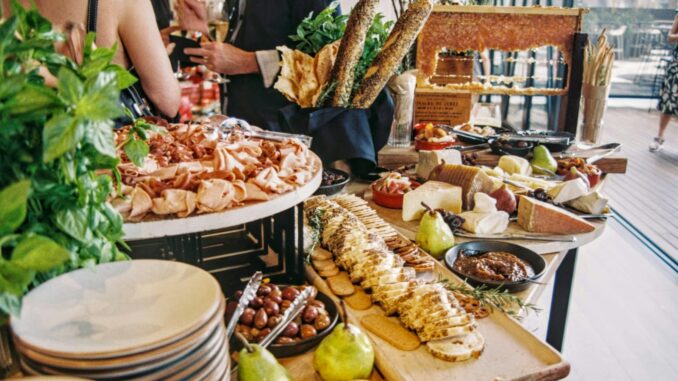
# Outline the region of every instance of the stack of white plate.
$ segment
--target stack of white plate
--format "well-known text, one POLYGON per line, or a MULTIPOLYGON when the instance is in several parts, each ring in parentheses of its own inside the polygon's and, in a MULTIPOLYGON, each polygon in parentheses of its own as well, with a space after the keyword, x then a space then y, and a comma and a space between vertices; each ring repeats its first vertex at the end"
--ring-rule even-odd
POLYGON ((48 281, 26 295, 20 318, 12 318, 11 323, 14 339, 21 356, 21 365, 26 375, 65 375, 92 379, 180 380, 222 380, 228 378, 229 356, 223 319, 224 299, 219 284, 210 274, 198 268, 178 262, 150 260, 138 260, 100 265, 94 268, 75 271, 48 281))

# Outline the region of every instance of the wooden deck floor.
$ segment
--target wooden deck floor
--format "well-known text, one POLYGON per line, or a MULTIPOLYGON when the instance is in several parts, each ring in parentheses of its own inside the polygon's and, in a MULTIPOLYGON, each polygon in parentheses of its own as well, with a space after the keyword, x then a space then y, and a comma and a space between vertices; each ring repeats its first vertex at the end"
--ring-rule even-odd
POLYGON ((648 146, 657 132, 658 116, 656 112, 649 113, 643 110, 610 108, 606 116, 603 142, 619 142, 623 144, 623 152, 629 159, 627 174, 623 176, 609 176, 604 191, 610 198, 614 208, 667 253, 678 259, 678 123, 674 120, 669 126, 666 137, 667 141, 665 149, 656 155, 648 152, 648 146))

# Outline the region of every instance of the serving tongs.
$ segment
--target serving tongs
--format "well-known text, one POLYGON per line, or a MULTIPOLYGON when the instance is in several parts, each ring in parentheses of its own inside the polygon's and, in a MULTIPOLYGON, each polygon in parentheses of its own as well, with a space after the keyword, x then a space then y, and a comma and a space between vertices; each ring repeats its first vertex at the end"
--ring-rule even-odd
MULTIPOLYGON (((283 331, 304 309, 306 305, 312 296, 313 292, 313 287, 307 287, 292 301, 290 305, 281 316, 281 320, 259 344, 263 348, 267 348, 283 331)), ((244 336, 238 333, 236 336, 247 346, 249 344, 244 336)), ((232 370, 232 376, 237 370, 237 365, 235 365, 232 370)))
POLYGON ((213 115, 208 118, 208 123, 211 128, 207 134, 209 138, 216 139, 227 139, 233 132, 238 132, 248 137, 258 138, 276 141, 284 141, 290 139, 297 139, 310 148, 312 141, 312 137, 305 135, 263 130, 252 126, 245 120, 218 114, 219 115, 213 115))
POLYGON ((226 336, 228 340, 231 337, 235 331, 236 325, 245 309, 255 296, 263 279, 263 275, 261 271, 256 271, 248 282, 238 302, 237 306, 228 322, 226 329, 226 336))
POLYGON ((600 149, 605 149, 606 151, 596 155, 594 155, 586 159, 585 162, 588 164, 593 164, 598 161, 602 159, 620 151, 621 149, 621 143, 608 143, 610 144, 603 145, 595 148, 600 149))

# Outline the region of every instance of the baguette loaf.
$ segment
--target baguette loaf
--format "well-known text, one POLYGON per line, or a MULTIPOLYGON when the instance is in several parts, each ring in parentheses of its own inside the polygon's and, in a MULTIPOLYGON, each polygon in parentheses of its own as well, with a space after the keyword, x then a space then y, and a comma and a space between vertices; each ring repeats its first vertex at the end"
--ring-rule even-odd
POLYGON ((353 86, 355 71, 358 62, 362 54, 366 36, 374 18, 379 0, 360 0, 353 9, 348 19, 345 31, 340 44, 336 59, 331 72, 329 83, 336 83, 336 87, 331 106, 338 107, 346 106, 349 101, 353 86))
POLYGON ((353 107, 360 108, 367 108, 372 104, 395 71, 400 63, 407 53, 431 13, 433 6, 433 0, 415 0, 398 20, 389 35, 384 45, 369 67, 353 99, 353 107))

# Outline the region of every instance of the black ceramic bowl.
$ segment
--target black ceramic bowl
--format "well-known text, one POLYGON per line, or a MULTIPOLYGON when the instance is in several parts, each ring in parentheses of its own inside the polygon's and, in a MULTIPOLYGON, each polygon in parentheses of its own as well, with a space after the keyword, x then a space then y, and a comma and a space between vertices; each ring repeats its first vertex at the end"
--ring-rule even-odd
POLYGON ((537 253, 522 246, 500 241, 473 241, 459 244, 448 250, 445 256, 445 263, 453 272, 473 286, 487 285, 489 287, 494 288, 499 287, 510 292, 517 292, 525 289, 532 283, 528 280, 535 280, 541 277, 545 271, 546 263, 544 259, 537 253), (453 266, 458 255, 463 249, 467 254, 478 255, 491 251, 498 251, 509 252, 530 265, 534 271, 535 275, 528 279, 516 282, 501 282, 482 280, 456 271, 453 266))
MULTIPOLYGON (((276 358, 289 357, 301 354, 308 351, 317 345, 331 332, 338 322, 339 318, 338 308, 334 302, 326 295, 318 291, 315 299, 324 303, 330 318, 330 325, 315 336, 294 343, 286 344, 279 344, 273 343, 267 348, 276 358)), ((236 351, 240 351, 243 347, 241 342, 234 336, 231 337, 230 344, 231 352, 236 351)), ((277 285, 282 289, 286 286, 283 285, 277 285)))
POLYGON ((509 146, 501 143, 499 138, 491 138, 489 141, 490 147, 492 152, 497 155, 513 155, 523 157, 527 157, 531 153, 534 146, 532 143, 527 143, 526 141, 526 146, 522 147, 519 147, 515 145, 518 142, 511 141, 509 146))
POLYGON ((350 180, 350 175, 343 171, 337 169, 331 168, 324 168, 323 171, 333 173, 344 177, 344 180, 330 185, 324 185, 321 183, 320 187, 316 190, 315 195, 325 195, 330 196, 339 193, 346 185, 350 180))

